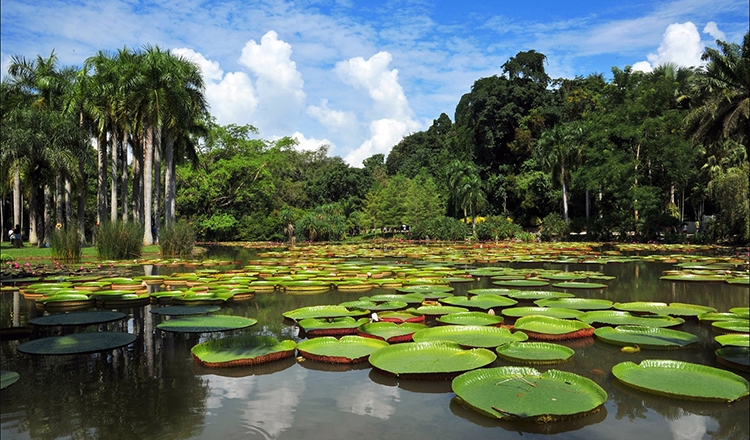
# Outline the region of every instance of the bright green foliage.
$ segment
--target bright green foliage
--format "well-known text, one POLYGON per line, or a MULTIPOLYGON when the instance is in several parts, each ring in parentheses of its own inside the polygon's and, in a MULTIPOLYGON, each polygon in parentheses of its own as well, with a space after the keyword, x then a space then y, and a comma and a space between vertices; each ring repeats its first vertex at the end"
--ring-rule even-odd
POLYGON ((52 257, 65 262, 79 262, 81 255, 81 240, 76 226, 72 226, 53 231, 50 241, 50 246, 52 250, 52 257))
POLYGON ((99 260, 116 260, 137 258, 141 256, 142 249, 143 227, 137 223, 131 222, 123 223, 125 222, 112 221, 114 222, 106 222, 95 229, 94 235, 97 246, 97 252, 99 260))
POLYGON ((192 254, 195 242, 195 232, 191 224, 181 220, 174 223, 168 224, 161 228, 159 235, 159 242, 162 255, 170 255, 187 256, 192 254))
POLYGON ((510 217, 500 216, 490 216, 492 217, 487 217, 485 221, 478 224, 476 228, 476 232, 478 240, 506 240, 511 239, 523 232, 522 227, 514 222, 510 217))

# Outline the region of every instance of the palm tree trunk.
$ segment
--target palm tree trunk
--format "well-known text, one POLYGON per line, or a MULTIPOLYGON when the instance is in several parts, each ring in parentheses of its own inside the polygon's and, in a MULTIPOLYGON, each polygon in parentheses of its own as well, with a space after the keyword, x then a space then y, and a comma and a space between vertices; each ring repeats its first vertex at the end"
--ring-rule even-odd
POLYGON ((133 176, 132 180, 133 184, 133 189, 132 193, 133 197, 133 213, 134 221, 143 224, 143 216, 142 203, 143 199, 142 188, 142 184, 143 152, 143 136, 137 136, 133 145, 133 176))
POLYGON ((121 188, 122 220, 123 222, 127 222, 129 218, 129 209, 128 186, 128 173, 127 160, 128 142, 129 142, 127 129, 125 129, 123 134, 122 147, 120 151, 121 177, 121 188))
POLYGON ((50 243, 51 230, 52 218, 52 192, 50 187, 47 183, 44 187, 44 191, 43 218, 44 223, 41 230, 42 234, 43 234, 40 241, 40 248, 50 243))
POLYGON ((161 222, 161 213, 162 189, 161 184, 162 152, 161 147, 162 133, 162 129, 160 125, 157 125, 154 130, 153 157, 153 216, 154 222, 153 227, 159 229, 161 222))
POLYGON ((80 182, 78 182, 77 220, 78 235, 82 245, 86 245, 85 224, 85 208, 87 192, 87 187, 86 183, 88 179, 85 170, 83 160, 79 160, 79 166, 80 182))
POLYGON ((67 175, 64 180, 64 215, 65 225, 69 228, 72 224, 72 200, 71 196, 72 190, 70 179, 67 175))
POLYGON ((62 174, 57 174, 55 181, 56 194, 55 195, 55 221, 58 223, 63 224, 65 223, 64 214, 64 179, 62 174))
POLYGON ((117 129, 115 126, 112 131, 112 135, 111 139, 112 143, 111 148, 111 175, 110 198, 110 219, 116 222, 118 210, 118 202, 117 198, 118 194, 119 163, 119 151, 121 148, 120 139, 119 141, 117 129))
POLYGON ((144 195, 143 198, 143 218, 144 232, 143 245, 153 245, 153 237, 151 227, 152 206, 153 174, 153 135, 154 130, 152 125, 148 125, 145 135, 144 150, 143 188, 144 195))
POLYGON ((175 200, 176 196, 175 179, 175 165, 173 156, 174 142, 172 134, 169 131, 166 136, 165 155, 165 224, 172 224, 175 220, 175 200))
POLYGON ((14 171, 13 192, 13 226, 17 225, 21 225, 22 217, 21 190, 21 186, 20 169, 16 168, 14 171))
POLYGON ((567 193, 567 189, 565 181, 565 168, 563 163, 561 166, 561 177, 563 196, 563 218, 566 225, 568 224, 568 206, 567 193))
POLYGON ((37 210, 38 201, 37 203, 38 197, 37 193, 38 189, 31 186, 29 193, 30 193, 29 200, 29 245, 37 245, 39 242, 37 233, 39 220, 39 216, 37 210))
POLYGON ((104 134, 102 134, 97 137, 98 165, 97 205, 97 224, 100 224, 106 221, 107 213, 107 199, 106 195, 107 179, 107 167, 106 144, 106 139, 104 134))

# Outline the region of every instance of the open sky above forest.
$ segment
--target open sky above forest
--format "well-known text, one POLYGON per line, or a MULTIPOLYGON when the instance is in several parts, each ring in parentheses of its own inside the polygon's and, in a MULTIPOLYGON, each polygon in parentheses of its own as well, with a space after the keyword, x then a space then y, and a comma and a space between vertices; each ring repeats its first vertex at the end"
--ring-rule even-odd
POLYGON ((192 60, 202 67, 211 112, 220 124, 253 124, 265 139, 294 135, 301 149, 314 149, 329 144, 329 152, 356 166, 372 154, 387 153, 404 135, 427 128, 443 111, 453 119, 456 104, 478 78, 502 73, 502 64, 519 51, 533 49, 548 56, 547 72, 552 78, 602 73, 609 78, 612 65, 647 70, 666 61, 685 66, 698 66, 705 46, 715 46, 715 39, 739 43, 748 29, 748 0, 666 0, 625 2, 605 0, 516 2, 472 0, 456 1, 276 0, 161 0, 148 2, 131 0, 3 0, 0 19, 1 55, 3 76, 13 54, 27 57, 48 56, 54 49, 62 65, 80 65, 95 52, 156 45, 192 60))

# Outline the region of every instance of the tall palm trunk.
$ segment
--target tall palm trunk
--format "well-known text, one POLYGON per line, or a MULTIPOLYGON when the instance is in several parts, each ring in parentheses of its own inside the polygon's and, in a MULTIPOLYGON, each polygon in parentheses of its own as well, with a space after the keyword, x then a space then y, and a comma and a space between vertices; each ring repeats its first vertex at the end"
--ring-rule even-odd
POLYGON ((143 245, 153 245, 153 237, 151 228, 152 222, 151 218, 152 214, 153 166, 153 136, 154 132, 153 125, 149 124, 146 129, 144 147, 143 187, 143 218, 144 232, 143 245))
POLYGON ((564 221, 567 226, 568 223, 568 210, 567 189, 565 179, 565 169, 564 162, 561 166, 561 177, 563 196, 563 215, 564 221))
POLYGON ((38 198, 37 189, 32 185, 29 192, 29 245, 36 245, 39 243, 38 236, 39 216, 37 211, 38 205, 38 198))
POLYGON ((43 213, 43 221, 44 223, 41 230, 42 234, 43 234, 40 241, 40 247, 43 247, 43 245, 48 245, 50 241, 52 225, 52 213, 53 201, 51 187, 45 183, 43 192, 44 196, 43 213))
POLYGON ((72 188, 70 179, 67 175, 64 180, 64 201, 65 223, 69 228, 72 224, 72 188))
POLYGON ((133 185, 133 189, 132 193, 133 197, 133 213, 134 221, 143 224, 143 213, 142 206, 143 196, 142 192, 143 162, 143 136, 139 135, 133 144, 133 175, 132 179, 133 185))
POLYGON ((55 221, 58 223, 63 224, 65 223, 64 214, 64 180, 63 174, 57 174, 55 181, 55 187, 56 191, 55 198, 55 221))
POLYGON ((13 190, 13 226, 17 225, 21 225, 22 219, 21 189, 20 169, 16 168, 14 171, 13 190))
POLYGON ((128 186, 128 169, 127 165, 128 137, 128 132, 126 128, 123 133, 122 146, 120 151, 121 177, 121 198, 120 196, 122 207, 121 211, 122 213, 122 221, 127 222, 129 218, 129 209, 128 186))
POLYGON ((118 207, 118 190, 119 168, 119 151, 121 148, 120 140, 118 138, 118 134, 117 127, 113 127, 111 141, 112 142, 111 149, 111 175, 110 198, 110 218, 113 222, 117 219, 118 207))
POLYGON ((174 143, 174 139, 171 133, 168 132, 165 140, 165 210, 165 224, 169 224, 175 221, 176 196, 175 179, 175 165, 173 155, 174 143))
POLYGON ((97 206, 97 224, 102 224, 107 219, 107 198, 106 194, 107 186, 107 167, 106 144, 107 144, 105 134, 100 134, 97 138, 98 164, 97 206))
POLYGON ((77 217, 77 224, 79 239, 84 246, 87 242, 85 232, 85 207, 87 195, 87 187, 86 183, 88 179, 84 166, 83 159, 79 159, 78 165, 79 169, 80 180, 77 185, 78 186, 77 217))
POLYGON ((162 130, 161 126, 157 125, 154 130, 153 155, 153 216, 154 222, 153 226, 158 229, 160 226, 162 193, 161 184, 161 176, 162 152, 161 148, 162 130))

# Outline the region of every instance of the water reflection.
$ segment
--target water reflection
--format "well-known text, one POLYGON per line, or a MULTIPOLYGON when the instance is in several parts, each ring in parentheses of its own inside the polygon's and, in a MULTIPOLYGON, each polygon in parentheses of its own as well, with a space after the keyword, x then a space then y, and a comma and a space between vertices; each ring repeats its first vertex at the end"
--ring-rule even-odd
POLYGON ((400 390, 397 388, 381 387, 374 383, 366 383, 350 385, 342 388, 336 401, 337 406, 340 410, 359 415, 371 416, 379 419, 386 420, 396 411, 396 404, 400 402, 400 390))

